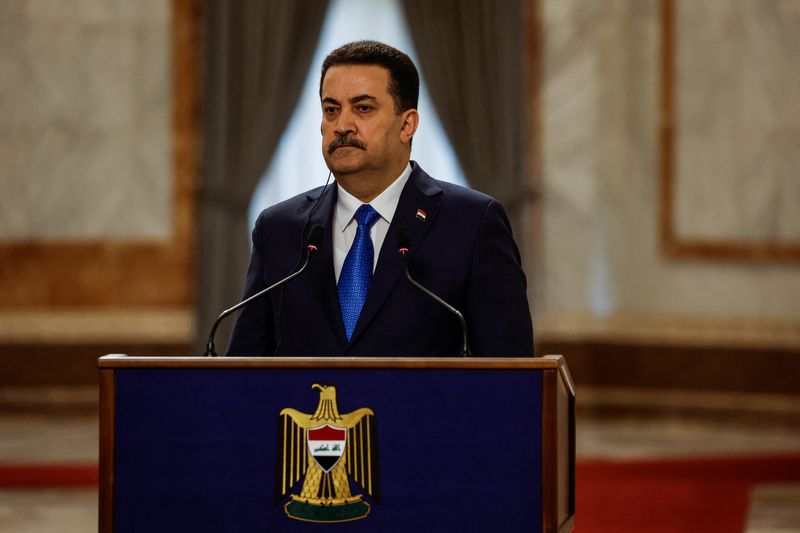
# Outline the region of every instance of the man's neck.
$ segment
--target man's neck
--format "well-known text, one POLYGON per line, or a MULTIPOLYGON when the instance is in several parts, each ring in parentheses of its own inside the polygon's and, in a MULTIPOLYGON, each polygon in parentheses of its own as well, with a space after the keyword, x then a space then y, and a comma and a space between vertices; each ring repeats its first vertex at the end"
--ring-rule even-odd
POLYGON ((379 172, 373 171, 365 171, 357 173, 344 175, 335 175, 337 183, 349 193, 357 198, 364 203, 369 203, 380 194, 398 178, 408 163, 408 159, 397 165, 379 172))

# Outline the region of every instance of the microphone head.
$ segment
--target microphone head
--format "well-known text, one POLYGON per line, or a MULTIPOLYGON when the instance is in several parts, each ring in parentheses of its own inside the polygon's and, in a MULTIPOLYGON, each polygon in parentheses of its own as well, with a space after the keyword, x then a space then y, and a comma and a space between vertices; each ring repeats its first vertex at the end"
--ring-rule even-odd
POLYGON ((404 253, 408 251, 410 247, 410 240, 409 233, 407 228, 403 226, 399 226, 397 229, 397 241, 398 251, 404 253))
POLYGON ((307 244, 308 248, 318 249, 320 245, 323 238, 324 230, 323 226, 318 224, 314 224, 311 228, 309 232, 307 240, 307 244))

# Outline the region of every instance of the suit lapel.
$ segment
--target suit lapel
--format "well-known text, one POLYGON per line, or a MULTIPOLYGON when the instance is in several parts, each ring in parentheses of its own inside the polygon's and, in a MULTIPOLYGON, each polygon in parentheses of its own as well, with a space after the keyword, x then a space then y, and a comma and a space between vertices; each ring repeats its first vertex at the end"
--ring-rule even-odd
MULTIPOLYGON (((330 189, 321 200, 318 208, 309 221, 309 228, 315 224, 320 224, 325 229, 323 239, 317 255, 309 269, 308 274, 316 297, 332 331, 334 331, 339 342, 342 353, 345 349, 347 342, 338 302, 338 297, 335 274, 333 264, 333 214, 336 203, 337 193, 337 185, 331 184, 330 189)), ((315 203, 321 189, 308 193, 311 207, 315 203)), ((302 213, 303 218, 308 217, 307 210, 302 213)))
POLYGON ((429 229, 434 223, 441 205, 437 195, 442 192, 433 179, 424 172, 416 163, 412 162, 413 170, 403 190, 396 210, 381 249, 373 279, 349 346, 354 344, 362 333, 367 330, 370 323, 383 305, 403 272, 402 259, 397 249, 397 228, 403 226, 408 229, 411 242, 409 253, 409 260, 412 258, 429 229), (423 217, 417 217, 418 211, 422 211, 423 217))

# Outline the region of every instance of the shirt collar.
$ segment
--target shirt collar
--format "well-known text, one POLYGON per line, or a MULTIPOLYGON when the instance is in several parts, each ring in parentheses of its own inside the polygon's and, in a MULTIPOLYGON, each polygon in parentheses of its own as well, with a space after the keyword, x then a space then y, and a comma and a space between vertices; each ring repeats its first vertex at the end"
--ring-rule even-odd
MULTIPOLYGON (((397 207, 403 189, 411 173, 412 169, 410 163, 408 163, 403 171, 389 186, 369 203, 387 223, 391 224, 392 219, 397 207)), ((337 230, 343 232, 353 219, 355 212, 363 203, 357 198, 342 188, 338 186, 337 203, 337 230)))

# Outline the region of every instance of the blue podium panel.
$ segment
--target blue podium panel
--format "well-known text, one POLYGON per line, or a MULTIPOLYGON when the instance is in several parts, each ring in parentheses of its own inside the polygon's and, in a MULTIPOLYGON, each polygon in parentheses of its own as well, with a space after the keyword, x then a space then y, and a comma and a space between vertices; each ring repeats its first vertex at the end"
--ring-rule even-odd
POLYGON ((219 369, 121 368, 116 370, 114 466, 114 531, 119 532, 283 532, 332 530, 382 532, 513 531, 540 532, 542 528, 542 372, 537 370, 413 369, 219 369), (380 487, 379 502, 350 480, 352 494, 362 494, 369 505, 369 515, 354 521, 326 524, 291 519, 284 508, 291 494, 300 494, 303 478, 286 495, 276 500, 276 480, 279 449, 279 413, 286 407, 313 414, 320 403, 320 392, 311 389, 313 384, 335 385, 339 413, 346 414, 366 407, 373 411, 377 445, 375 474, 380 487))

